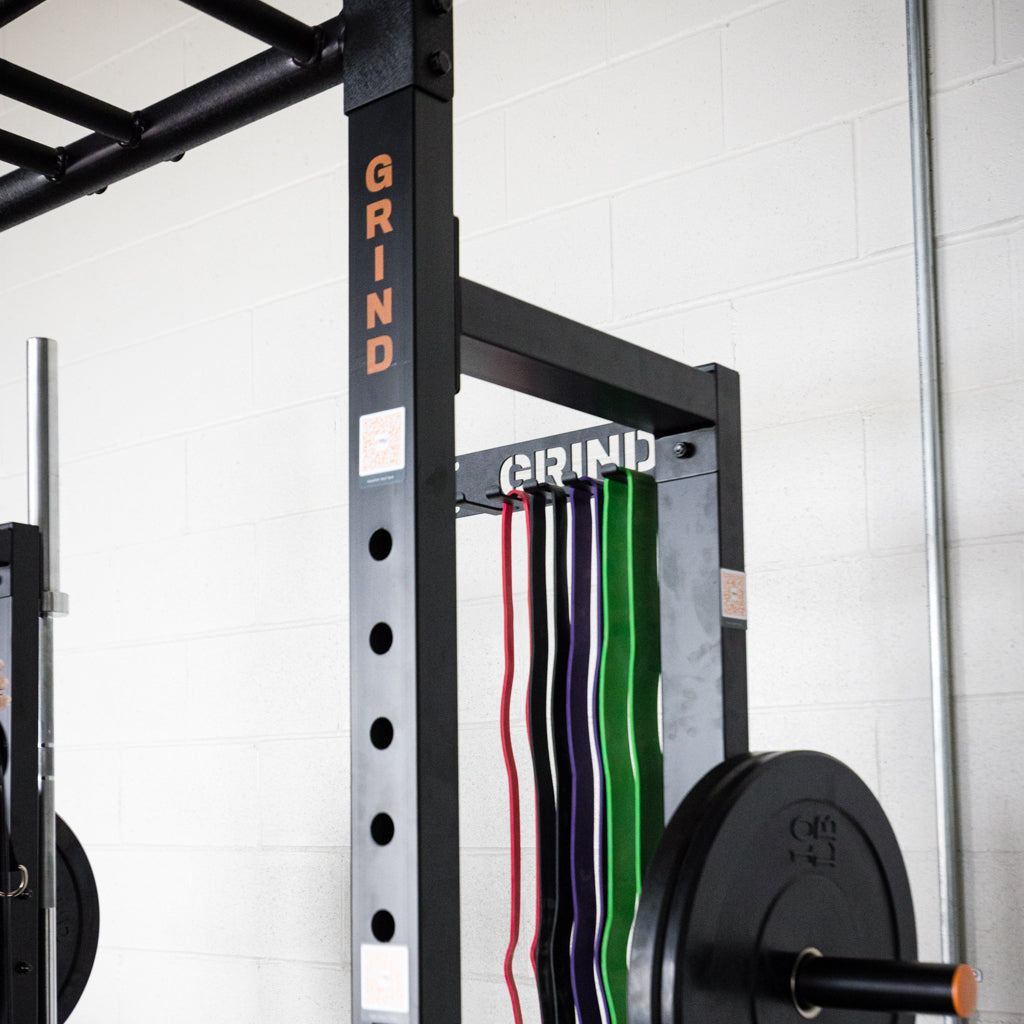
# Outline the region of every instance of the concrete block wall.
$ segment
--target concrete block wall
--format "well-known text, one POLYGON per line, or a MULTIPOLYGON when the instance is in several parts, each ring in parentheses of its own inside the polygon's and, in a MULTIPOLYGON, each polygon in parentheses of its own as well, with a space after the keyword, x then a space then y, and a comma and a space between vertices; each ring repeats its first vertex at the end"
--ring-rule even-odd
MULTIPOLYGON (((90 850, 103 899, 102 951, 75 1021, 332 1022, 349 1019, 346 388, 346 146, 340 91, 322 96, 0 237, 0 520, 24 517, 23 337, 44 333, 61 339, 64 574, 74 613, 58 625, 59 808, 90 850)), ((752 746, 833 751, 863 775, 887 807, 912 873, 923 957, 937 956, 937 914, 903 5, 896 0, 555 0, 456 2, 456 211, 461 218, 463 274, 694 364, 719 360, 743 375, 752 746)), ((948 445, 953 619, 971 957, 985 970, 981 1021, 1024 1024, 1019 970, 1024 830, 1016 756, 1024 709, 1020 655, 1024 621, 1024 302, 1024 205, 1019 184, 1024 157, 1024 17, 1019 0, 932 0, 931 7, 941 331, 948 445)), ((500 978, 507 913, 503 774, 496 727, 501 668, 496 529, 482 518, 459 525, 464 1019, 511 1020, 500 978)), ((132 108, 139 107, 260 49, 174 0, 52 0, 0 32, 0 55, 132 108)), ((586 417, 467 380, 457 403, 457 447, 463 450, 570 429, 586 417)), ((0 126, 56 145, 78 136, 74 127, 0 104, 0 126)), ((314 22, 336 13, 326 0, 280 0, 281 8, 314 22)))

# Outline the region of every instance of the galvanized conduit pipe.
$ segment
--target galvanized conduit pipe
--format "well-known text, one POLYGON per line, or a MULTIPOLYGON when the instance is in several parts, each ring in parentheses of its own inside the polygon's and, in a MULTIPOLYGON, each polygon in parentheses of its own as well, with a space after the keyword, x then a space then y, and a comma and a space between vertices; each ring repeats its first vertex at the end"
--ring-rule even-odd
POLYGON ((920 397, 926 537, 934 763, 936 793, 941 959, 947 963, 960 963, 963 958, 963 878, 959 855, 960 820, 958 811, 954 707, 950 663, 950 629, 945 493, 936 296, 935 243, 933 212, 926 18, 926 0, 906 0, 910 129, 912 168, 920 397))

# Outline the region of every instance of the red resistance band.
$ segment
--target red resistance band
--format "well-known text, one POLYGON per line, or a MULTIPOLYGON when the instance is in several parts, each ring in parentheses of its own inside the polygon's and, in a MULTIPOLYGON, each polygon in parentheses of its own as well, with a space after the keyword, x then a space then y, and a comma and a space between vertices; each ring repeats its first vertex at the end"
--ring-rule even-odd
MULTIPOLYGON (((504 613, 504 641, 505 663, 500 718, 501 742, 508 780, 509 802, 511 881, 509 941, 504 962, 504 973, 516 1024, 522 1024, 521 1006, 513 972, 513 959, 519 936, 521 848, 518 775, 511 741, 510 712, 515 668, 514 645, 514 610, 513 605, 511 539, 514 506, 512 501, 506 501, 503 506, 501 530, 502 572, 502 590, 504 613)), ((512 492, 517 497, 523 498, 521 492, 512 492)))
POLYGON ((540 1006, 542 1024, 575 1024, 571 978, 572 894, 571 890, 569 808, 571 800, 571 774, 565 701, 569 646, 569 618, 566 549, 567 499, 561 491, 551 496, 547 488, 534 486, 509 494, 503 512, 503 581, 506 615, 506 670, 502 712, 502 737, 510 789, 510 803, 517 802, 510 815, 513 878, 512 911, 514 937, 506 954, 505 974, 518 1024, 519 1006, 510 966, 518 931, 520 831, 517 800, 513 796, 515 766, 512 757, 508 720, 512 680, 511 641, 511 519, 514 501, 524 506, 527 530, 528 591, 530 662, 526 699, 526 721, 534 779, 537 873, 536 928, 530 951, 540 1006), (546 505, 550 497, 554 502, 555 620, 554 664, 549 666, 546 505), (557 772, 552 772, 548 738, 548 714, 552 694, 557 694, 561 715, 555 722, 553 744, 557 772), (556 776, 561 788, 564 813, 561 828, 557 811, 556 776), (552 672, 551 688, 548 683, 549 668, 552 672))

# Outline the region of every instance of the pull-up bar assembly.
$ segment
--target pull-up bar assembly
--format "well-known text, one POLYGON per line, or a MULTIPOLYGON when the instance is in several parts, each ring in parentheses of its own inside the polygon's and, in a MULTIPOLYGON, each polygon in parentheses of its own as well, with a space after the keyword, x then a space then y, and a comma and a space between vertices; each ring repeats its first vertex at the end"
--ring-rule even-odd
MULTIPOLYGON (((133 114, 6 62, 0 62, 0 93, 92 129, 94 133, 58 149, 6 132, 0 132, 0 158, 21 168, 0 178, 0 230, 9 228, 81 197, 99 192, 116 182, 162 162, 177 159, 186 152, 343 82, 344 22, 339 16, 312 28, 259 2, 234 3, 200 0, 191 5, 268 43, 274 47, 133 114)), ((0 8, 0 25, 37 5, 23 4, 17 13, 0 8)))

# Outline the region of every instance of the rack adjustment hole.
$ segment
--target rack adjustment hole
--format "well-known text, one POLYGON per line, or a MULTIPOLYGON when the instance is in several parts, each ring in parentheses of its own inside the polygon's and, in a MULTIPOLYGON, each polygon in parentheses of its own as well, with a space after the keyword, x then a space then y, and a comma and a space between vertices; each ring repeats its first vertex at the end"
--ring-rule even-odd
POLYGON ((393 641, 393 634, 391 628, 387 623, 379 622, 371 629, 370 636, 370 644, 371 648, 376 654, 381 655, 385 653, 391 648, 393 641))
POLYGON ((381 561, 387 558, 391 552, 393 544, 393 540, 390 533, 387 529, 379 528, 371 535, 369 543, 369 552, 374 560, 381 561))
POLYGON ((395 833, 395 828, 393 820, 387 813, 379 813, 372 820, 370 829, 372 837, 377 844, 383 846, 389 844, 395 833))
POLYGON ((371 929, 374 936, 379 942, 389 942, 395 934, 395 921, 392 915, 386 910, 379 910, 373 916, 371 923, 371 929))
POLYGON ((392 724, 388 718, 384 717, 379 717, 372 724, 370 730, 370 738, 375 748, 383 750, 390 746, 394 736, 394 729, 392 724))

